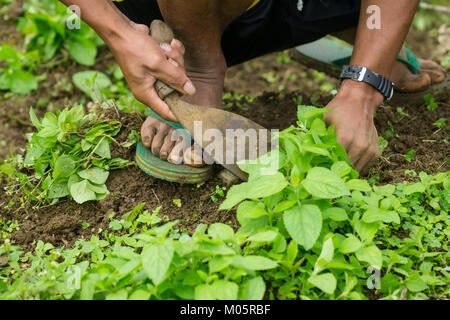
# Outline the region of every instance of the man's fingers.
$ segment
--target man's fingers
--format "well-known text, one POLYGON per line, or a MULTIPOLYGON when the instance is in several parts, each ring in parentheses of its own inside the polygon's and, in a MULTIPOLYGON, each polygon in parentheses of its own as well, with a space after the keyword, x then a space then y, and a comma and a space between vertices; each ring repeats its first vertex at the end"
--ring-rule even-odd
POLYGON ((196 91, 194 86, 187 76, 183 68, 176 66, 165 58, 156 69, 152 71, 153 76, 158 79, 170 86, 178 91, 183 94, 193 95, 196 91))
POLYGON ((185 54, 185 48, 182 42, 176 39, 173 39, 171 43, 171 46, 176 49, 180 52, 182 56, 185 54))
POLYGON ((347 152, 349 152, 349 149, 351 145, 351 140, 347 139, 345 135, 345 131, 337 129, 336 131, 337 139, 338 143, 342 145, 347 152))
POLYGON ((168 59, 174 66, 183 68, 184 70, 184 56, 183 58, 184 53, 183 50, 178 47, 177 42, 172 42, 170 45, 166 43, 164 43, 160 45, 166 55, 168 59))
POLYGON ((176 122, 178 121, 171 111, 168 105, 164 101, 160 99, 154 87, 144 87, 142 92, 138 92, 134 91, 133 93, 137 100, 138 100, 149 107, 154 111, 160 116, 165 119, 171 121, 176 122))
POLYGON ((375 149, 369 149, 371 150, 367 150, 367 151, 356 164, 355 167, 362 176, 364 176, 368 174, 370 170, 375 164, 380 155, 379 150, 375 149))

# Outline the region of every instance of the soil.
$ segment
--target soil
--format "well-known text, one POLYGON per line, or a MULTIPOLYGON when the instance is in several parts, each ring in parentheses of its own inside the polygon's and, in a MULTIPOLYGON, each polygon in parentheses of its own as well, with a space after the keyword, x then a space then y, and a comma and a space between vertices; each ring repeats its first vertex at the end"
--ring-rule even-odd
MULTIPOLYGON (((107 185, 111 193, 105 200, 80 205, 67 199, 56 204, 38 209, 19 209, 19 202, 8 210, 4 208, 12 198, 4 192, 0 192, 0 219, 19 221, 20 230, 13 233, 12 241, 30 251, 37 239, 59 246, 69 247, 79 238, 90 238, 92 234, 108 228, 110 214, 115 213, 117 218, 145 201, 145 209, 154 210, 161 205, 160 215, 170 220, 179 219, 179 228, 192 233, 199 223, 210 224, 216 222, 228 223, 235 228, 239 227, 234 212, 216 212, 219 204, 212 201, 211 195, 222 182, 216 177, 201 185, 181 185, 158 180, 145 174, 136 167, 111 172, 107 185), (181 199, 181 208, 174 204, 174 199, 181 199), (90 226, 83 230, 82 223, 87 222, 90 226)), ((332 98, 332 94, 319 90, 320 86, 326 82, 338 88, 338 81, 327 77, 319 81, 313 80, 316 75, 314 71, 293 62, 279 64, 276 53, 229 69, 226 80, 226 92, 256 96, 254 102, 231 106, 230 110, 241 114, 268 128, 283 129, 296 122, 296 104, 293 100, 301 95, 305 104, 324 106, 332 98), (263 75, 270 72, 277 77, 275 82, 265 81, 263 75)), ((428 112, 424 103, 421 107, 402 106, 404 115, 400 120, 395 106, 379 108, 375 121, 379 132, 388 142, 388 146, 370 177, 381 184, 414 180, 413 176, 404 174, 406 169, 434 173, 450 170, 449 156, 450 152, 448 131, 444 128, 439 130, 432 123, 441 118, 450 118, 450 89, 438 102, 438 109, 428 112), (404 157, 411 149, 416 152, 409 163, 404 157), (385 133, 390 129, 389 120, 394 128, 394 135, 389 138, 385 133)), ((83 100, 84 95, 76 89, 65 91, 57 85, 63 77, 71 79, 73 72, 87 70, 69 61, 42 71, 47 74, 47 79, 41 83, 39 90, 27 96, 16 97, 0 92, 0 159, 5 159, 11 154, 23 154, 26 143, 26 133, 33 131, 28 114, 30 105, 36 107, 41 99, 47 99, 45 105, 48 109, 36 108, 39 117, 49 109, 71 105, 83 100)), ((114 109, 102 114, 107 118, 119 120, 124 124, 117 140, 124 141, 131 130, 139 130, 142 120, 139 114, 117 114, 114 109)), ((15 30, 14 19, 0 21, 0 42, 17 43, 19 36, 15 30)), ((427 51, 422 44, 433 45, 432 41, 421 41, 428 36, 418 33, 409 37, 410 48, 415 49, 425 58, 431 57, 430 46, 427 51)), ((103 71, 114 62, 111 54, 103 47, 98 57, 95 69, 103 71)), ((133 160, 135 150, 115 147, 112 155, 133 160)), ((2 191, 7 182, 5 177, 1 177, 0 186, 2 191)), ((56 60, 63 58, 63 53, 56 60)))

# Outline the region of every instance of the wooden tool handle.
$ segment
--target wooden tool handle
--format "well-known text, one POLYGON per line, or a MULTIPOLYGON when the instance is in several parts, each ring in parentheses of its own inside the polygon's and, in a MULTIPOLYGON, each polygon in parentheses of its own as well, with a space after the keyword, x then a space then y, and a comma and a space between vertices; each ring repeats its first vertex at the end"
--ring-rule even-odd
MULTIPOLYGON (((153 20, 150 26, 150 34, 153 39, 159 44, 164 43, 170 44, 174 38, 174 34, 170 27, 167 24, 160 20, 153 20)), ((159 80, 157 80, 154 85, 155 88, 160 98, 164 100, 173 93, 178 94, 176 90, 159 80)))

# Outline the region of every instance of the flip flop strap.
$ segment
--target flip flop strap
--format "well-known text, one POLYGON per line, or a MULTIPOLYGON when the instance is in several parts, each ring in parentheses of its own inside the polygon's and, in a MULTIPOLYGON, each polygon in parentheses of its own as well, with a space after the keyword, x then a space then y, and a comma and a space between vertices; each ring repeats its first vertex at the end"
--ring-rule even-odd
POLYGON ((417 71, 420 69, 420 65, 419 61, 415 55, 407 48, 406 47, 404 48, 407 55, 407 57, 406 59, 400 55, 398 55, 397 60, 398 60, 406 64, 406 65, 411 72, 416 75, 420 72, 417 71))

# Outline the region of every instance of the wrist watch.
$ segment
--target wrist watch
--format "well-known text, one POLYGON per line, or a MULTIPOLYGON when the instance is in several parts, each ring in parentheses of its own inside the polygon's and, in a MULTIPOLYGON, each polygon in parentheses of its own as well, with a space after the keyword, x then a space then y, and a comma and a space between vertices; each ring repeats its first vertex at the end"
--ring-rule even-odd
POLYGON ((379 91, 384 97, 386 101, 390 101, 394 93, 394 83, 389 80, 381 75, 370 70, 363 66, 359 66, 345 65, 342 70, 340 77, 341 81, 345 79, 351 79, 355 81, 361 82, 365 82, 369 84, 379 91))

